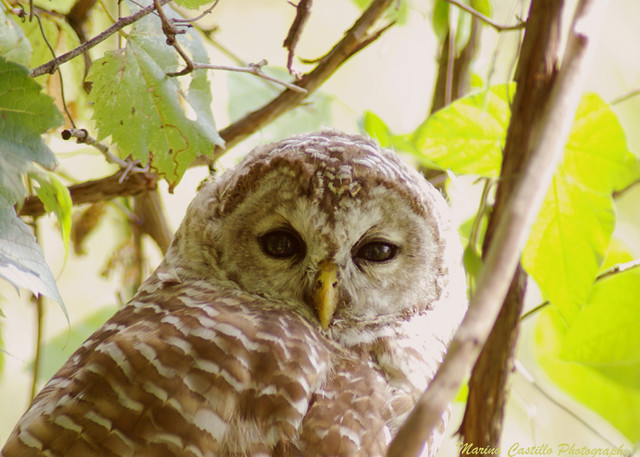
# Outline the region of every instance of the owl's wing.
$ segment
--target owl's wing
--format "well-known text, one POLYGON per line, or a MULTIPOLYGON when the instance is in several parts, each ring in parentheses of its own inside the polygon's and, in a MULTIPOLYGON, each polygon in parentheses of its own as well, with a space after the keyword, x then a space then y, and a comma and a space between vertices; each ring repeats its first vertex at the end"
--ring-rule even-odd
POLYGON ((302 318, 228 292, 212 290, 203 285, 181 286, 178 292, 139 297, 121 310, 81 346, 39 394, 13 431, 0 455, 5 457, 54 456, 76 457, 101 456, 221 456, 270 454, 279 441, 288 442, 297 435, 313 392, 319 388, 328 369, 329 349, 302 318))

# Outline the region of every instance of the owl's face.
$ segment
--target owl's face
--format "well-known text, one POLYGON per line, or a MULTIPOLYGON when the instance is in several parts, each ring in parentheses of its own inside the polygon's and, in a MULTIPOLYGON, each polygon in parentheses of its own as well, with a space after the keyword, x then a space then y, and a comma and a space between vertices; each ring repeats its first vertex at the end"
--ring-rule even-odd
POLYGON ((391 152, 381 150, 364 138, 324 132, 315 136, 296 137, 257 149, 235 169, 205 185, 190 207, 167 258, 169 265, 175 257, 177 264, 190 266, 179 274, 214 281, 223 281, 248 292, 263 296, 286 307, 295 309, 330 333, 348 329, 385 325, 430 309, 450 297, 452 281, 464 287, 457 236, 451 225, 448 208, 442 197, 419 174, 402 163, 391 152))

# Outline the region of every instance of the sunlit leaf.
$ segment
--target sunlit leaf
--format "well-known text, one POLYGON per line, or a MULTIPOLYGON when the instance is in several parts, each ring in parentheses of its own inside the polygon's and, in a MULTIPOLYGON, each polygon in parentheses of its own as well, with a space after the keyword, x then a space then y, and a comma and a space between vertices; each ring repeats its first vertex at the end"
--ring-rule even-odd
POLYGON ((593 367, 561 359, 560 354, 564 345, 568 328, 567 324, 554 307, 548 307, 540 315, 535 331, 536 353, 539 363, 551 380, 575 399, 593 410, 614 426, 632 442, 638 442, 640 438, 640 427, 640 379, 637 375, 640 371, 637 366, 627 365, 627 372, 619 371, 618 379, 606 373, 607 368, 615 371, 615 366, 601 367, 593 367), (635 373, 635 378, 627 377, 635 373))
POLYGON ((444 41, 449 30, 449 3, 444 0, 435 0, 432 15, 432 28, 436 36, 440 42, 444 41))
POLYGON ((391 137, 392 133, 384 121, 377 115, 370 111, 365 111, 362 122, 364 130, 368 136, 377 140, 381 147, 389 147, 391 137))
POLYGON ((506 129, 510 119, 510 109, 509 102, 516 85, 499 85, 492 88, 457 100, 427 118, 412 135, 411 140, 419 152, 416 156, 418 160, 434 163, 442 169, 448 169, 457 174, 474 174, 493 177, 499 174, 506 129))
POLYGON ((637 159, 627 150, 624 132, 615 115, 608 106, 596 94, 585 95, 580 105, 567 145, 563 161, 554 177, 524 251, 523 264, 528 273, 534 278, 545 295, 570 324, 575 319, 586 301, 593 283, 603 262, 615 224, 615 212, 611 193, 640 176, 637 159))
POLYGON ((175 0, 175 3, 179 6, 189 9, 197 9, 206 5, 213 3, 213 1, 211 0, 175 0))
MULTIPOLYGON (((594 365, 619 367, 633 365, 640 369, 640 308, 640 269, 636 268, 612 274, 596 282, 591 290, 586 304, 568 330, 561 354, 564 359, 594 365)), ((621 243, 613 241, 610 246, 604 269, 617 265, 622 265, 634 259, 621 243)), ((640 388, 640 377, 636 377, 636 387, 640 388)))
POLYGON ((475 9, 475 10, 488 17, 491 17, 492 13, 492 9, 491 2, 490 0, 471 0, 471 4, 470 6, 475 9))

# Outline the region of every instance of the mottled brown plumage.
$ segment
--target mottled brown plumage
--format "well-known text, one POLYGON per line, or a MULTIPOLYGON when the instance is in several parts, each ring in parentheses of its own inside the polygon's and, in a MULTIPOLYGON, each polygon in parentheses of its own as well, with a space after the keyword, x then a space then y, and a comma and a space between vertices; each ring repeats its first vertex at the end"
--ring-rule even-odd
MULTIPOLYGON (((444 200, 419 174, 366 138, 329 131, 316 134, 302 135, 255 149, 238 167, 205 184, 191 204, 164 260, 133 299, 83 344, 38 395, 9 438, 0 455, 6 457, 31 456, 306 456, 384 456, 388 443, 437 369, 450 337, 466 310, 464 275, 460 263, 461 250, 444 200)), ((441 437, 436 433, 423 454, 433 457, 441 437)))

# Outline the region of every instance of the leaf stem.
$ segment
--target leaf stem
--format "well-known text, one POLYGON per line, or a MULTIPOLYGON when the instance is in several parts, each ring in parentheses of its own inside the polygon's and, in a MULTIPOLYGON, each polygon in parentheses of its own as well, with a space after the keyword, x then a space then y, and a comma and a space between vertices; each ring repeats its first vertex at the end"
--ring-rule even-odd
POLYGON ((526 27, 526 22, 522 21, 516 24, 512 25, 501 25, 494 21, 490 18, 471 7, 457 0, 444 0, 447 2, 467 12, 473 16, 479 19, 495 29, 499 32, 505 31, 518 30, 522 29, 526 27))

